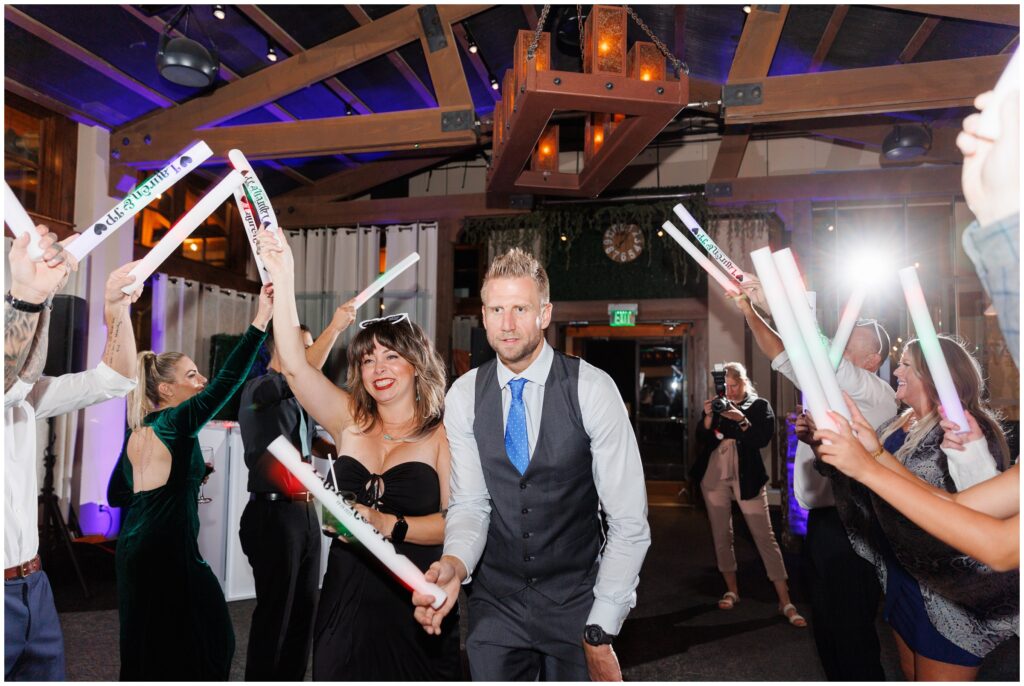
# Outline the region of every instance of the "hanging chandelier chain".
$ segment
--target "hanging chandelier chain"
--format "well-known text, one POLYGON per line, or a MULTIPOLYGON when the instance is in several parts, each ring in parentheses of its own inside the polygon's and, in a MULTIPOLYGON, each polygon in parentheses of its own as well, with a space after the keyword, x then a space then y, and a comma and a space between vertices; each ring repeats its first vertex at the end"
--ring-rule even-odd
POLYGON ((549 4, 545 4, 538 19, 536 28, 532 39, 527 51, 527 59, 530 60, 534 59, 536 51, 551 5, 549 4))
POLYGON ((689 75, 690 71, 688 65, 679 59, 669 51, 667 47, 652 31, 647 25, 638 15, 634 9, 628 5, 623 5, 628 13, 637 24, 672 64, 677 78, 681 73, 689 75))
POLYGON ((584 27, 581 4, 576 4, 577 14, 577 19, 579 34, 579 40, 581 63, 581 68, 586 62, 584 46, 584 27))

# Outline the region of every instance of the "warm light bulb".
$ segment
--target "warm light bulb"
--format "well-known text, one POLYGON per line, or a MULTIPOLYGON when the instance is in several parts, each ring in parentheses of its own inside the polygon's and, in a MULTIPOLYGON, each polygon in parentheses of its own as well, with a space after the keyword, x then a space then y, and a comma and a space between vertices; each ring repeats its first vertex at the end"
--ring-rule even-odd
POLYGON ((560 237, 561 241, 565 242, 566 241, 568 240, 566 235, 565 234, 561 234, 560 237))
POLYGON ((641 80, 644 81, 650 81, 651 77, 650 73, 645 71, 646 72, 642 72, 641 76, 641 80))
POLYGON ((659 237, 663 237, 664 233, 664 231, 660 229, 657 232, 657 236, 659 237))
POLYGON ((599 50, 601 54, 604 54, 608 52, 609 48, 609 44, 605 41, 601 41, 599 45, 599 50))
POLYGON ((597 131, 594 135, 594 143, 599 144, 603 142, 603 133, 597 131))
POLYGON ((546 145, 545 145, 541 147, 541 154, 545 156, 550 154, 551 150, 550 146, 546 145))
POLYGON ((198 244, 194 242, 190 244, 190 250, 194 252, 200 251, 199 250, 198 244))

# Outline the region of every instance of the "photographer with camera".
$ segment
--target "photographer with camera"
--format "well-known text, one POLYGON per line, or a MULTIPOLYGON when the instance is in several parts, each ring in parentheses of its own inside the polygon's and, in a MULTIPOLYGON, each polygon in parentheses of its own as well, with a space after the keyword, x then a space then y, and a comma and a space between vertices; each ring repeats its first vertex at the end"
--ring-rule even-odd
POLYGON ((770 443, 775 431, 774 413, 769 403, 758 396, 741 363, 732 362, 716 365, 712 374, 717 396, 705 401, 702 419, 697 428, 697 438, 702 448, 689 477, 700 485, 707 509, 713 537, 718 568, 726 583, 727 591, 718 602, 719 609, 730 610, 740 600, 736 575, 737 565, 733 547, 732 499, 738 502, 770 579, 774 584, 779 600, 779 612, 794 626, 806 628, 807 624, 790 600, 784 561, 771 525, 765 484, 769 480, 759 451, 770 443))

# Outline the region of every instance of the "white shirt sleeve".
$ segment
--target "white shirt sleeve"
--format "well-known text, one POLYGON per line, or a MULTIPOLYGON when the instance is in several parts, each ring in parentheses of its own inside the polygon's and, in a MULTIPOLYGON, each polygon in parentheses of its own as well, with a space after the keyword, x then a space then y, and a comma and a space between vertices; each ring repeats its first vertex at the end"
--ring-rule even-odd
POLYGON ((958 492, 989 479, 999 474, 995 459, 991 454, 988 448, 987 441, 982 437, 964 444, 964 450, 942 448, 942 452, 946 455, 949 472, 958 492))
POLYGON ((444 422, 451 453, 451 467, 449 505, 446 519, 444 553, 458 558, 464 565, 468 573, 465 583, 469 582, 484 550, 490 518, 491 504, 473 431, 475 399, 475 383, 476 369, 456 380, 446 397, 444 422))
POLYGON ((9 390, 5 393, 4 400, 4 405, 5 409, 13 406, 23 401, 27 397, 33 386, 18 378, 9 390))
POLYGON ((127 395, 136 385, 136 380, 124 377, 102 362, 96 368, 83 372, 52 377, 42 376, 32 388, 26 399, 34 407, 37 419, 42 419, 75 411, 110 399, 127 395))
POLYGON ((609 634, 618 635, 631 608, 635 606, 639 573, 650 543, 645 480, 638 445, 625 407, 613 380, 607 374, 585 362, 581 362, 579 384, 580 407, 585 430, 590 438, 595 486, 605 515, 608 529, 594 591, 595 601, 586 624, 598 624, 609 634))

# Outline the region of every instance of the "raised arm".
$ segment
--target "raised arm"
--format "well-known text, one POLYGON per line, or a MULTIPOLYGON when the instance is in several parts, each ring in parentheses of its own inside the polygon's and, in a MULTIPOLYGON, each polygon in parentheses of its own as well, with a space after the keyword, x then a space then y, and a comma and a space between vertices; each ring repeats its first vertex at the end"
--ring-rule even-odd
POLYGON ((355 318, 355 311, 354 298, 336 308, 331 320, 320 335, 314 342, 312 346, 306 350, 305 356, 308 363, 318 369, 322 369, 328 358, 340 334, 349 327, 355 318))
POLYGON ((286 241, 278 241, 276 236, 266 231, 261 231, 258 236, 261 255, 273 281, 275 294, 273 316, 275 345, 281 362, 282 372, 299 402, 319 424, 329 431, 339 446, 342 432, 353 423, 349 394, 338 387, 323 375, 318 368, 310 364, 302 343, 294 291, 294 265, 291 251, 286 241))
POLYGON ((195 435, 220 411, 244 382, 258 354, 266 335, 266 329, 272 315, 274 288, 268 284, 262 288, 256 317, 225 361, 224 365, 200 392, 188 400, 169 410, 168 420, 176 430, 187 435, 195 435))
POLYGON ((105 291, 104 316, 107 332, 107 338, 102 358, 103 362, 112 369, 126 378, 135 378, 137 374, 137 352, 130 314, 130 307, 142 294, 143 288, 136 288, 131 295, 125 294, 121 289, 135 281, 136 277, 128 273, 138 262, 129 262, 111 273, 107 281, 105 291))
POLYGON ((781 338, 768 324, 752 306, 750 298, 745 293, 731 298, 743 314, 745 319, 760 350, 767 356, 769 360, 773 360, 785 350, 781 338))

